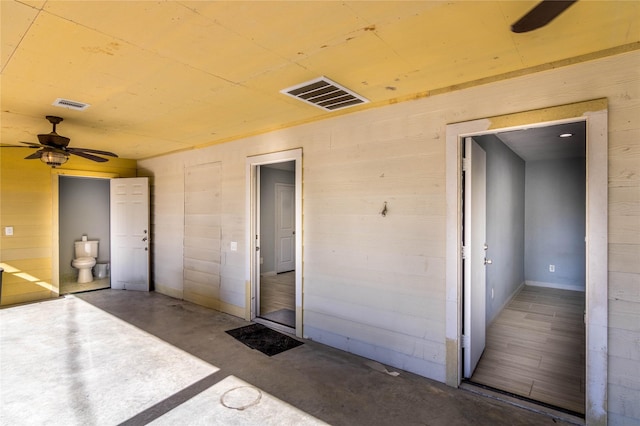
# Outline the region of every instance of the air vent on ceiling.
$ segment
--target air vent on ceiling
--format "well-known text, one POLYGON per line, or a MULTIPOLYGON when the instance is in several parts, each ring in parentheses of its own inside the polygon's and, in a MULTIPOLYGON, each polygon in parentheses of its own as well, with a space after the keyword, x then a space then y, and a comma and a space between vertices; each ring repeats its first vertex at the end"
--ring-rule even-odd
POLYGON ((325 77, 321 77, 280 91, 282 93, 323 109, 327 111, 333 111, 369 102, 367 99, 336 83, 325 77))
POLYGON ((82 111, 89 107, 91 105, 84 103, 80 102, 61 98, 57 98, 52 105, 65 108, 77 110, 82 111))

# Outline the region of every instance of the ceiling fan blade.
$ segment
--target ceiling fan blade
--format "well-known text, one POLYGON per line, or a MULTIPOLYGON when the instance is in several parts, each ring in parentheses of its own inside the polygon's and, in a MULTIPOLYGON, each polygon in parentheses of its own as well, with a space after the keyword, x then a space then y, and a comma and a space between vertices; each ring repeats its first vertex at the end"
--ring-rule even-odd
POLYGON ((511 26, 511 31, 515 33, 522 33, 531 31, 545 26, 578 0, 543 0, 519 20, 511 26))
POLYGON ((75 155, 91 160, 97 162, 106 162, 109 160, 85 152, 68 150, 69 153, 75 155))
POLYGON ((77 153, 81 152, 97 154, 109 156, 114 157, 118 157, 115 153, 104 151, 91 149, 83 148, 75 148, 71 147, 66 149, 67 152, 73 153, 77 153))
POLYGON ((26 142, 22 141, 20 143, 27 145, 31 148, 42 148, 42 145, 30 142, 26 142))
POLYGON ((44 153, 44 148, 40 150, 35 152, 28 156, 23 159, 25 159, 29 160, 30 159, 37 159, 41 158, 43 151, 44 153))
POLYGON ((33 145, 27 146, 19 145, 1 144, 0 143, 0 147, 5 148, 20 148, 31 149, 42 148, 42 146, 38 145, 33 145))

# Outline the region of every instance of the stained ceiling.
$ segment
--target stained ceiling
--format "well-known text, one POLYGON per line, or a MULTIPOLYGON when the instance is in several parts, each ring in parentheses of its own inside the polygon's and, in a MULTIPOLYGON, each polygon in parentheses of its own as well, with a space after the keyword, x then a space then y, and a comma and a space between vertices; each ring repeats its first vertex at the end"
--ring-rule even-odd
POLYGON ((536 5, 538 1, 236 1, 87 1, 1 0, 0 5, 1 22, 0 139, 3 144, 37 141, 37 134, 51 131, 46 114, 64 117, 57 133, 71 138, 71 145, 113 151, 125 158, 138 159, 219 143, 263 132, 455 89, 459 87, 640 48, 640 1, 579 1, 548 25, 530 33, 512 34, 509 26, 536 5), (282 94, 281 90, 324 76, 366 98, 370 102, 331 113, 282 94), (85 111, 52 106, 57 97, 91 104, 85 111))

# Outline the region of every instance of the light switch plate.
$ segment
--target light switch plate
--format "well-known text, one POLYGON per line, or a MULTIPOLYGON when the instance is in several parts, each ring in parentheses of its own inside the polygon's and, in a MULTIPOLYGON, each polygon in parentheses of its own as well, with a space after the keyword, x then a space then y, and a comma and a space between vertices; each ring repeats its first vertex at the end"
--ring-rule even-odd
POLYGON ((233 240, 230 244, 230 250, 233 251, 237 251, 237 242, 233 242, 233 240))
POLYGON ((13 227, 11 226, 6 226, 5 229, 5 235, 8 236, 13 236, 13 227))

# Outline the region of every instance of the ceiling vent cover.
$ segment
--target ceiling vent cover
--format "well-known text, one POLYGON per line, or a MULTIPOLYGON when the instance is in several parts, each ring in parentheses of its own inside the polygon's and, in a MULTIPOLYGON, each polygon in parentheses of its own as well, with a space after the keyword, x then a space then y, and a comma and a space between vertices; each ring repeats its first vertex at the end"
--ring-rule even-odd
POLYGON ((325 77, 321 77, 280 91, 282 93, 300 100, 304 102, 315 106, 327 111, 333 111, 369 102, 367 99, 336 83, 325 77))
POLYGON ((80 102, 61 98, 57 98, 52 105, 65 108, 82 111, 89 107, 91 105, 84 103, 80 102))

